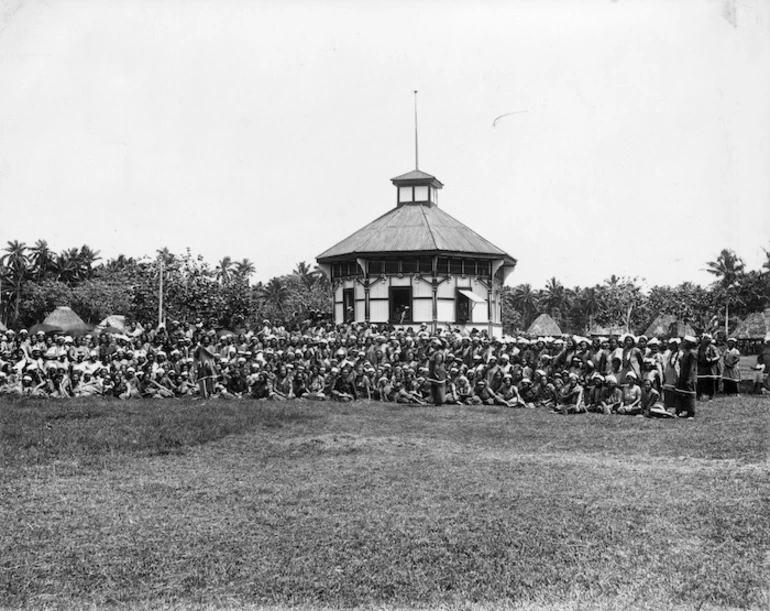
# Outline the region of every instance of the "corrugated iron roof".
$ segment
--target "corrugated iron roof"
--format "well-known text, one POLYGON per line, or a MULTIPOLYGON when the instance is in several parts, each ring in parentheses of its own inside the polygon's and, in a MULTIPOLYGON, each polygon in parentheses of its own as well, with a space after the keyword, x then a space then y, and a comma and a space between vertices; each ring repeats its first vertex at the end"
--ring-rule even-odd
POLYGON ((391 179, 391 181, 424 180, 437 180, 436 177, 416 169, 409 172, 396 177, 391 179))
POLYGON ((506 259, 509 264, 515 264, 515 259, 468 227, 434 205, 404 204, 391 210, 333 246, 317 257, 318 262, 333 258, 357 255, 370 255, 376 253, 446 252, 493 256, 506 259))

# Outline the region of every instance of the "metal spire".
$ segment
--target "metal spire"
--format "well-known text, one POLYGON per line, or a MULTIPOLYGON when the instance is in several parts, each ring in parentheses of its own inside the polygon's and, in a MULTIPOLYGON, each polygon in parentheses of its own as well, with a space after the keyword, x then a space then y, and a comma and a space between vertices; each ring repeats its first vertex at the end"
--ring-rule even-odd
POLYGON ((418 91, 414 89, 414 112, 415 134, 415 169, 417 170, 419 169, 418 158, 418 131, 417 108, 417 97, 418 91))

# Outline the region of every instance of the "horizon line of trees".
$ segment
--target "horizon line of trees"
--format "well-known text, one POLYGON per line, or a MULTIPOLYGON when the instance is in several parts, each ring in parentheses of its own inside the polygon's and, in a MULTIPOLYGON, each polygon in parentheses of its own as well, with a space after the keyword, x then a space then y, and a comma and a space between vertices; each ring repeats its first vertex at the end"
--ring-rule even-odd
POLYGON ((241 328, 265 319, 284 321, 330 310, 330 290, 328 278, 317 268, 300 261, 291 273, 274 277, 265 283, 249 281, 256 271, 254 263, 248 259, 237 261, 226 255, 213 267, 188 249, 182 254, 171 253, 167 248, 159 249, 154 257, 136 258, 122 255, 103 261, 99 252, 86 245, 53 253, 45 240, 38 240, 31 248, 19 241, 9 241, 0 258, 0 319, 10 327, 29 327, 40 321, 58 305, 68 305, 89 324, 96 324, 110 314, 121 314, 146 326, 157 324, 160 306, 160 273, 163 277, 163 319, 206 324, 221 328, 241 328))
POLYGON ((600 284, 588 287, 566 287, 555 277, 550 278, 543 289, 534 289, 529 283, 504 288, 504 327, 514 330, 526 330, 541 313, 549 314, 561 328, 574 332, 584 332, 595 326, 608 327, 621 327, 631 330, 646 329, 660 314, 669 314, 699 330, 734 329, 741 318, 770 306, 770 250, 765 249, 766 259, 758 270, 747 270, 744 262, 731 249, 723 249, 715 260, 706 263, 706 271, 715 277, 715 282, 706 287, 690 282, 684 282, 676 286, 654 286, 647 292, 643 291, 637 278, 612 276, 600 284))
MULTIPOLYGON (((86 245, 54 253, 42 239, 30 246, 18 241, 9 241, 0 256, 0 320, 13 327, 31 326, 41 320, 58 305, 70 305, 88 324, 96 324, 110 314, 121 314, 146 326, 157 324, 159 307, 159 275, 164 273, 163 308, 165 318, 232 329, 258 324, 263 318, 285 323, 314 314, 331 314, 331 284, 319 268, 300 261, 290 273, 271 278, 266 283, 250 281, 257 268, 248 258, 237 261, 226 255, 213 268, 200 255, 171 253, 167 248, 159 249, 153 257, 133 258, 122 254, 103 262, 98 251, 86 245)), ((744 262, 731 250, 724 248, 714 260, 706 263, 706 269, 716 280, 706 288, 688 281, 675 286, 655 286, 645 293, 636 278, 612 276, 602 283, 587 287, 565 287, 554 275, 541 290, 525 283, 503 289, 503 320, 505 333, 524 332, 539 314, 548 313, 565 332, 584 333, 594 326, 621 326, 633 330, 647 327, 659 314, 671 314, 699 329, 734 328, 740 318, 770 306, 770 251, 766 250, 767 258, 759 270, 747 270, 744 262)))

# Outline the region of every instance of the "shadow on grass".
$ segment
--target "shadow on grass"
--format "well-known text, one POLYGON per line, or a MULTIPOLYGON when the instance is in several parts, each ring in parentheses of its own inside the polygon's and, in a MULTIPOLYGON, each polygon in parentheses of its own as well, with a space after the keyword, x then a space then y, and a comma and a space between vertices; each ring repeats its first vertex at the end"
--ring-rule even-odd
POLYGON ((136 454, 152 456, 184 453, 187 448, 211 442, 232 434, 247 432, 259 427, 276 428, 291 423, 316 419, 321 417, 299 404, 279 404, 250 401, 236 402, 209 402, 192 400, 129 402, 92 398, 61 401, 18 399, 4 400, 0 410, 0 460, 5 468, 37 466, 75 458, 85 465, 94 462, 102 463, 108 457, 115 455, 136 454))

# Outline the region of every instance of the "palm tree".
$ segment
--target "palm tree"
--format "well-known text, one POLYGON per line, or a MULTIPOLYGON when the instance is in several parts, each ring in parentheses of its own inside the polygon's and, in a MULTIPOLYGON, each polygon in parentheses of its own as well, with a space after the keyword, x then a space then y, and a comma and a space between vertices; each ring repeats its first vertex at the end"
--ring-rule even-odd
POLYGON ((549 315, 552 315, 555 311, 559 316, 563 307, 566 303, 566 294, 564 286, 553 276, 547 283, 543 293, 542 305, 544 305, 549 315))
POLYGON ((538 306, 538 299, 530 284, 520 284, 512 289, 511 294, 511 303, 522 315, 522 325, 526 328, 532 321, 538 306))
POLYGON ((14 321, 18 321, 19 315, 20 295, 25 280, 29 273, 29 262, 26 243, 15 241, 9 241, 7 246, 4 250, 6 254, 0 257, 0 263, 4 266, 5 270, 4 274, 7 280, 12 285, 12 292, 14 303, 14 321))
POLYGON ((595 313, 602 307, 602 298, 598 286, 581 289, 579 292, 576 290, 578 304, 583 311, 584 318, 588 319, 588 324, 589 328, 593 326, 595 313))
POLYGON ((75 283, 80 277, 80 271, 79 252, 75 247, 74 249, 64 250, 54 257, 49 267, 54 280, 68 284, 75 283))
POLYGON ((120 254, 116 257, 108 260, 103 264, 103 268, 111 272, 118 272, 136 264, 134 257, 127 257, 123 254, 120 254))
POLYGON ((316 272, 316 269, 310 267, 305 261, 300 261, 296 266, 292 273, 299 278, 302 283, 308 290, 312 289, 318 279, 320 270, 316 272))
POLYGON ((289 295, 289 291, 279 278, 272 278, 266 285, 259 287, 259 296, 265 303, 274 307, 283 314, 283 310, 289 295))
POLYGON ((81 279, 85 279, 90 278, 93 274, 93 266, 96 261, 100 260, 99 251, 94 251, 88 245, 83 245, 78 254, 78 264, 81 279))
POLYGON ((256 272, 256 269, 254 265, 248 258, 245 258, 240 261, 235 262, 234 267, 234 275, 241 281, 248 284, 250 276, 256 272))
POLYGON ((233 264, 231 257, 225 255, 218 264, 216 270, 216 278, 224 285, 228 283, 231 277, 232 268, 233 264))
POLYGON ((719 283, 725 291, 725 333, 728 333, 729 300, 730 300, 729 290, 740 278, 744 272, 745 265, 741 258, 736 255, 735 252, 729 249, 723 249, 715 261, 706 262, 707 272, 717 277, 719 283))
POLYGON ((38 239, 34 246, 30 247, 30 261, 33 267, 33 278, 40 279, 45 277, 53 260, 54 254, 50 249, 46 240, 38 239))

